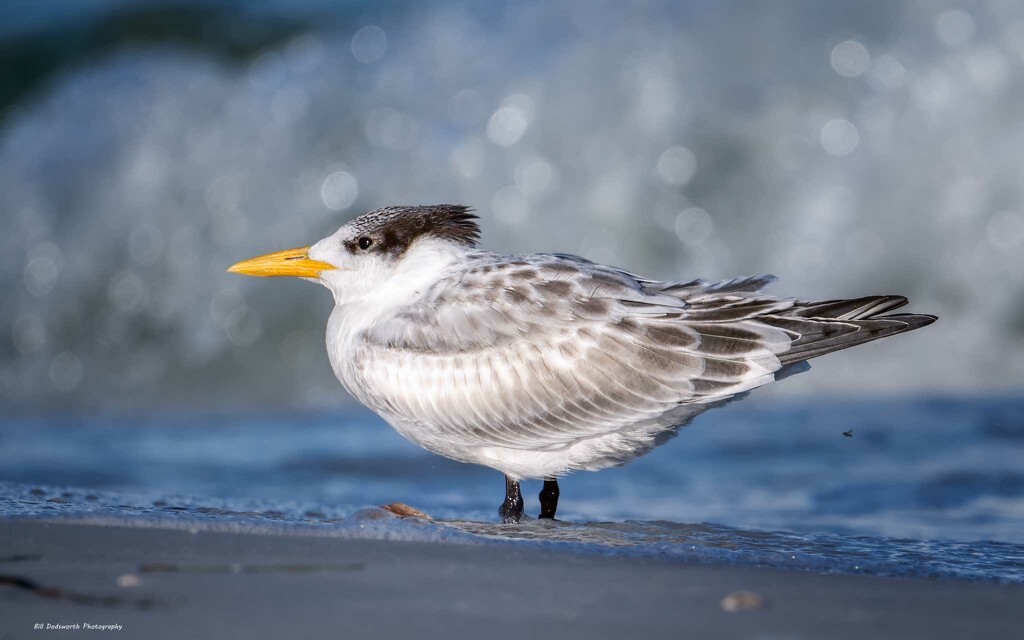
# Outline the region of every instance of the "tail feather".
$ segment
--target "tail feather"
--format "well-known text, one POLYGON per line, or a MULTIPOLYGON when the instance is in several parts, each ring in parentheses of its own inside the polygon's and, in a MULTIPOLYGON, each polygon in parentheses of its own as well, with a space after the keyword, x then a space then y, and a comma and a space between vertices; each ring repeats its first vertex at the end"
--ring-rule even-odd
POLYGON ((908 299, 904 296, 892 295, 870 296, 855 299, 841 300, 833 300, 811 303, 803 303, 787 315, 802 317, 829 318, 841 320, 856 320, 874 317, 880 314, 902 307, 908 303, 908 299))
POLYGON ((812 303, 801 303, 781 314, 763 316, 762 320, 767 324, 783 329, 794 338, 790 349, 778 356, 782 364, 787 365, 807 360, 818 356, 929 325, 936 320, 936 316, 923 314, 901 314, 879 315, 905 305, 908 301, 904 296, 872 296, 848 300, 834 300, 812 303))

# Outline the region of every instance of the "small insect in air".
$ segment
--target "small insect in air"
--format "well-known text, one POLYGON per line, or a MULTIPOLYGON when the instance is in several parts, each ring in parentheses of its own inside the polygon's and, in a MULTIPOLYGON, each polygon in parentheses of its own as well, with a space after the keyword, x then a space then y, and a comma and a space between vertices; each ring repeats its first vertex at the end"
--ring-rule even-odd
POLYGON ((851 429, 843 432, 843 436, 848 437, 853 437, 853 429, 851 429))

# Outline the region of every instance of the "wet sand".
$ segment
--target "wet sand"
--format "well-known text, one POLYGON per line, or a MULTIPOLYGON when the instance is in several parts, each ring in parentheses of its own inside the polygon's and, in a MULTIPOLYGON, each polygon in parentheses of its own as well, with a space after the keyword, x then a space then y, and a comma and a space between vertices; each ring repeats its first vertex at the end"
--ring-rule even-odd
POLYGON ((544 636, 566 638, 1006 638, 1018 636, 1024 623, 1024 586, 959 581, 820 574, 766 568, 692 564, 645 559, 577 555, 522 547, 341 539, 309 536, 212 532, 7 520, 0 522, 0 638, 52 637, 33 630, 34 624, 121 624, 121 630, 61 631, 76 637, 159 638, 276 638, 301 637, 374 638, 446 637, 491 638, 544 636))

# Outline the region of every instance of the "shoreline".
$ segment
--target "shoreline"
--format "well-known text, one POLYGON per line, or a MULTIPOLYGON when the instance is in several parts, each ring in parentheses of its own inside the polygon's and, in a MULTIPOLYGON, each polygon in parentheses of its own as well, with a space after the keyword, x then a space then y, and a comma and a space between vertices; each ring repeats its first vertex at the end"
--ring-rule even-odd
MULTIPOLYGON (((0 522, 48 523, 63 526, 85 526, 251 535, 318 538, 520 548, 585 557, 617 557, 647 559, 670 563, 750 567, 822 574, 961 581, 1024 586, 1021 571, 1001 568, 1000 573, 972 574, 951 563, 945 566, 920 557, 911 565, 902 539, 835 533, 809 534, 785 530, 747 529, 711 523, 628 522, 635 526, 683 528, 691 538, 669 540, 603 539, 593 537, 619 528, 616 521, 577 522, 530 519, 512 528, 493 522, 462 519, 433 518, 405 504, 395 503, 385 507, 361 507, 327 518, 321 513, 312 514, 321 519, 297 521, 278 511, 234 511, 211 507, 192 508, 160 507, 171 512, 121 514, 77 512, 0 516, 0 522), (877 556, 869 556, 855 547, 832 547, 832 557, 798 547, 784 547, 784 541, 793 536, 817 536, 807 541, 820 546, 837 540, 872 541, 877 556), (758 546, 781 545, 773 550, 749 549, 749 542, 733 538, 738 535, 756 537, 758 546), (412 512, 396 512, 392 506, 412 512)), ((994 540, 963 540, 935 538, 910 542, 930 547, 932 558, 965 554, 982 557, 988 547, 1013 546, 1017 543, 994 540)))
POLYGON ((352 637, 404 637, 436 633, 454 637, 509 637, 540 632, 575 638, 615 635, 634 637, 679 637, 689 632, 703 638, 767 637, 912 638, 1010 637, 1024 624, 1024 586, 944 579, 892 578, 645 558, 581 554, 517 545, 479 545, 125 526, 15 519, 0 522, 0 631, 19 638, 31 633, 35 624, 121 624, 121 631, 92 631, 122 638, 304 637, 333 630, 352 637))

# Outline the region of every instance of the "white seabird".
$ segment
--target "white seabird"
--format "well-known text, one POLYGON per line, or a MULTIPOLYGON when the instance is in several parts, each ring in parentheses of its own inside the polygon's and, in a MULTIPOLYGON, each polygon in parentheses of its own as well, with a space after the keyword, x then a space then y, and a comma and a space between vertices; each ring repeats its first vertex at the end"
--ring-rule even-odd
POLYGON ((519 480, 544 478, 540 516, 554 518, 558 495, 557 478, 570 472, 622 465, 660 445, 701 412, 806 367, 804 360, 927 325, 937 319, 932 315, 886 313, 907 303, 905 297, 886 295, 811 303, 762 293, 774 276, 760 275, 713 283, 703 280, 660 282, 567 254, 503 255, 479 250, 477 217, 462 205, 387 207, 358 217, 315 245, 265 255, 235 264, 228 271, 255 276, 296 276, 320 283, 332 291, 336 303, 327 325, 327 349, 333 371, 348 392, 380 415, 404 437, 438 455, 495 469, 506 475, 506 498, 499 512, 506 523, 523 517, 519 480))

